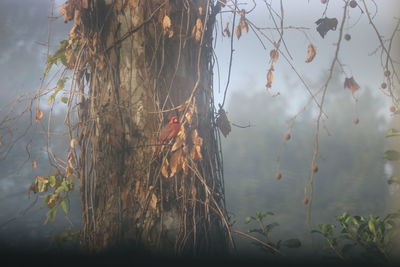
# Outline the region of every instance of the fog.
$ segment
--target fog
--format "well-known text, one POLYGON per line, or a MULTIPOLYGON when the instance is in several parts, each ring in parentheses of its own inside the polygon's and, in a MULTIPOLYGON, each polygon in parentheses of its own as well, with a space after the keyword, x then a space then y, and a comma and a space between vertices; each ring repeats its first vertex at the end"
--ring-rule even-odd
MULTIPOLYGON (((298 238, 304 243, 300 249, 287 249, 287 254, 294 256, 314 251, 307 225, 307 206, 303 204, 304 188, 308 180, 315 130, 315 109, 311 106, 297 118, 289 141, 284 142, 283 135, 287 129, 287 121, 303 107, 309 96, 289 66, 282 60, 278 62, 275 72, 276 77, 270 92, 265 89, 265 78, 268 68, 270 46, 265 51, 252 33, 244 33, 239 41, 235 39, 232 73, 225 107, 230 121, 235 124, 249 127, 242 128, 233 126, 232 131, 227 138, 222 137, 226 199, 227 207, 235 228, 245 231, 257 225, 245 224, 246 216, 253 216, 258 211, 268 211, 276 214, 266 218, 270 222, 278 222, 279 226, 274 229, 271 236, 273 240, 298 238), (282 180, 274 179, 279 151, 282 180), (279 91, 279 96, 271 96, 279 91)), ((385 137, 386 130, 394 125, 389 110, 389 100, 377 89, 383 77, 378 68, 380 63, 378 54, 368 56, 379 44, 364 16, 357 22, 360 15, 354 11, 354 17, 345 28, 352 34, 352 42, 343 44, 342 60, 346 61, 345 71, 354 74, 361 88, 354 98, 348 90, 343 89, 343 76, 337 70, 329 88, 325 110, 328 116, 320 133, 320 148, 319 171, 316 177, 312 213, 313 229, 319 223, 335 223, 334 217, 346 211, 354 215, 384 215, 399 208, 392 203, 398 201, 399 187, 387 184, 391 168, 383 158, 386 148, 397 144, 389 143, 385 137), (356 125, 351 121, 356 117, 361 121, 356 125)), ((75 191, 71 196, 71 210, 68 216, 59 211, 55 222, 44 225, 47 210, 40 195, 28 195, 27 191, 35 176, 50 174, 52 170, 46 152, 47 140, 42 127, 34 123, 34 115, 27 112, 16 122, 16 129, 12 135, 21 137, 8 154, 7 140, 2 140, 0 170, 0 248, 17 250, 41 246, 44 250, 50 248, 50 240, 69 227, 79 231, 80 219, 79 192, 75 191), (38 162, 37 168, 33 168, 31 163, 34 159, 38 162), (24 134, 33 119, 32 127, 24 134)), ((50 0, 0 0, 0 121, 10 110, 10 104, 19 96, 33 91, 41 86, 41 78, 45 65, 47 46, 43 44, 50 40, 49 51, 54 51, 61 40, 66 39, 70 25, 63 23, 62 19, 54 20, 48 33, 48 17, 50 13, 50 0)), ((308 41, 301 32, 286 32, 286 42, 295 62, 300 62, 295 66, 314 88, 320 87, 326 77, 338 32, 330 32, 323 41, 315 30, 314 22, 324 10, 321 4, 305 1, 286 1, 286 24, 309 27, 310 35, 318 50, 316 60, 311 66, 304 63, 308 41), (308 10, 305 17, 298 9, 308 10)), ((219 63, 219 75, 215 74, 216 103, 222 103, 229 65, 230 43, 228 38, 218 37, 216 51, 219 63)), ((378 25, 384 35, 391 33, 398 10, 396 1, 387 1, 379 6, 378 25)), ((268 257, 246 239, 236 236, 239 253, 253 257, 268 257)), ((62 136, 53 136, 51 142, 51 151, 61 157, 65 157, 67 138, 62 136)), ((63 132, 64 110, 61 105, 53 113, 52 131, 63 132)), ((263 25, 270 23, 268 16, 261 9, 254 14, 254 22, 263 25)), ((21 113, 30 101, 24 101, 11 110, 12 115, 21 113)), ((342 11, 335 3, 328 15, 339 17, 342 11)), ((55 1, 56 14, 62 1, 55 1)), ((315 244, 321 244, 322 238, 314 237, 315 244)), ((7 129, 0 128, 0 138, 7 129)), ((44 110, 48 111, 49 107, 42 103, 44 110)))

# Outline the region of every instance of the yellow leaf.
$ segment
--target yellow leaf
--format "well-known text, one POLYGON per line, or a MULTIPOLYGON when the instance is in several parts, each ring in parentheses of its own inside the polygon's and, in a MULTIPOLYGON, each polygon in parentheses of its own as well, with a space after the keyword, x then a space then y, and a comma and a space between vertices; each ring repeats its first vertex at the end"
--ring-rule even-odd
POLYGON ((312 44, 311 43, 308 47, 308 51, 306 60, 304 61, 307 63, 311 62, 314 58, 316 54, 316 47, 312 44))

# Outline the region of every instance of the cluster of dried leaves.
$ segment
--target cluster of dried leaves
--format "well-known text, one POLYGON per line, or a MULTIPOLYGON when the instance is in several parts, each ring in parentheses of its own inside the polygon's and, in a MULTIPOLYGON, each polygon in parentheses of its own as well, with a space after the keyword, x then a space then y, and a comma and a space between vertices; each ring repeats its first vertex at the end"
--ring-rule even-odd
POLYGON ((204 159, 203 158, 201 151, 203 144, 203 138, 199 134, 198 129, 195 128, 195 123, 194 121, 197 110, 195 105, 195 101, 193 101, 188 108, 184 116, 186 121, 181 127, 179 132, 173 141, 171 149, 167 149, 167 153, 163 160, 161 168, 161 172, 164 177, 169 178, 174 176, 183 170, 183 171, 186 176, 189 172, 190 161, 200 160, 204 159))

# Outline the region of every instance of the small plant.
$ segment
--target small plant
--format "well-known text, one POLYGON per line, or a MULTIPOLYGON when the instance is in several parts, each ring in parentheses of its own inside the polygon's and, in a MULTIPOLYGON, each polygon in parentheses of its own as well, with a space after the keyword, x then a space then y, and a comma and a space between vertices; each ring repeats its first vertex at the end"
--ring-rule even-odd
POLYGON ((268 216, 272 216, 275 214, 271 212, 256 212, 255 217, 251 216, 246 218, 245 223, 248 224, 254 222, 258 223, 259 228, 249 229, 248 234, 257 233, 262 236, 264 240, 261 240, 251 235, 247 235, 247 237, 252 239, 256 242, 253 242, 255 245, 260 247, 263 251, 274 254, 278 253, 283 254, 279 250, 282 246, 290 248, 297 248, 301 246, 300 240, 294 238, 282 241, 283 240, 278 240, 277 242, 273 242, 270 238, 271 230, 280 225, 276 222, 268 223, 264 220, 268 216))
POLYGON ((44 201, 49 210, 46 217, 45 224, 46 224, 50 221, 54 221, 56 217, 57 213, 59 207, 63 207, 62 208, 66 214, 69 212, 69 192, 73 190, 74 186, 72 178, 58 171, 54 174, 46 177, 42 176, 37 176, 31 185, 28 191, 29 194, 34 193, 41 193, 50 191, 52 191, 45 196, 44 201))
POLYGON ((399 237, 395 230, 398 225, 400 216, 399 212, 388 214, 383 218, 371 215, 367 217, 359 216, 351 216, 346 212, 336 218, 341 229, 339 235, 335 235, 334 230, 337 226, 333 224, 318 224, 319 230, 313 230, 312 233, 318 233, 324 236, 327 242, 327 248, 333 251, 340 259, 352 259, 357 256, 361 256, 366 259, 371 260, 389 261, 389 255, 394 245, 394 241, 399 237))

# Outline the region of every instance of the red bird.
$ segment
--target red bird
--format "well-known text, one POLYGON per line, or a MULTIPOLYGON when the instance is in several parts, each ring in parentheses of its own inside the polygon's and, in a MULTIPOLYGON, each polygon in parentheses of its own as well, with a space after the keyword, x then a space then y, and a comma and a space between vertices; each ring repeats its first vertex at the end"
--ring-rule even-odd
POLYGON ((177 116, 172 116, 174 117, 171 117, 167 125, 164 126, 161 130, 159 134, 159 141, 162 145, 165 141, 168 141, 173 138, 176 137, 180 130, 181 126, 181 124, 180 124, 177 116))

